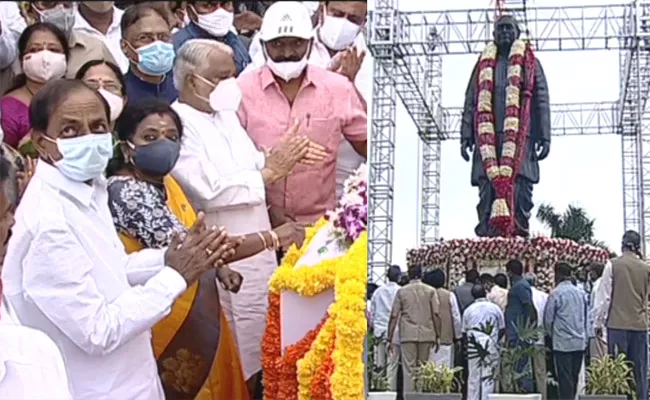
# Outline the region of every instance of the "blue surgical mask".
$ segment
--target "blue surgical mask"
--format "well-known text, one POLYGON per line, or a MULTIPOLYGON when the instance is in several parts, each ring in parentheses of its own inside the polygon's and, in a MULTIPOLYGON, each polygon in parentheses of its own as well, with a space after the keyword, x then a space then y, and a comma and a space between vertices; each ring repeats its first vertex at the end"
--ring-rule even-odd
POLYGON ((138 67, 140 71, 148 75, 160 76, 165 74, 172 70, 175 56, 174 48, 172 44, 160 41, 156 41, 152 43, 141 47, 135 50, 139 54, 138 67))
POLYGON ((57 144, 58 149, 62 156, 60 160, 54 162, 54 164, 65 176, 74 181, 83 182, 99 177, 107 167, 108 162, 113 154, 113 148, 112 137, 110 133, 102 133, 100 134, 89 134, 82 136, 71 138, 54 140, 46 136, 46 139, 57 144))

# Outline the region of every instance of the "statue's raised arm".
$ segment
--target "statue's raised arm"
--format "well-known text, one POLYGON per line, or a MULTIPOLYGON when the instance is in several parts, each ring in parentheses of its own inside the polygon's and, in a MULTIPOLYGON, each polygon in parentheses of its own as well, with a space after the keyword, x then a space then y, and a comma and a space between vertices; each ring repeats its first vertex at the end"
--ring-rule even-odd
POLYGON ((475 231, 478 236, 528 236, 530 215, 533 207, 532 197, 533 185, 539 182, 539 161, 549 155, 551 137, 549 92, 543 69, 534 54, 529 42, 520 39, 521 30, 513 16, 505 15, 495 22, 494 41, 487 45, 475 66, 467 88, 461 124, 461 156, 469 162, 469 152, 473 151, 471 184, 479 189, 480 202, 477 208, 479 221, 475 231))

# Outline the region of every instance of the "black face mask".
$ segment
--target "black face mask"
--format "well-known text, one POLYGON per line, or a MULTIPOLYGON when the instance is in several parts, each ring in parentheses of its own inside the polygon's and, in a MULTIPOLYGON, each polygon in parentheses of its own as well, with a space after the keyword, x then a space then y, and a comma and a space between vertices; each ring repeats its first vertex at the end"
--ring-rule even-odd
POLYGON ((167 139, 163 139, 143 146, 136 146, 132 160, 136 168, 145 174, 157 177, 162 177, 168 174, 173 168, 179 158, 180 146, 180 142, 167 139))

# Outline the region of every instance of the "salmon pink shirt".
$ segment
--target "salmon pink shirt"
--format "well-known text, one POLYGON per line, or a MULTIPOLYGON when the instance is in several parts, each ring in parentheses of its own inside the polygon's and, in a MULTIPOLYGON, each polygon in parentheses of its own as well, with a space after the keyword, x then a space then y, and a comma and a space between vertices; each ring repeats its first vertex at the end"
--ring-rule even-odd
POLYGON ((238 80, 243 96, 238 115, 242 125, 257 146, 269 148, 273 147, 298 118, 301 122, 299 132, 327 149, 329 156, 325 161, 310 166, 298 164, 287 178, 271 185, 267 185, 267 204, 283 208, 302 222, 314 222, 336 206, 336 156, 343 137, 352 142, 362 142, 367 140, 367 114, 352 83, 346 78, 340 75, 315 66, 309 65, 299 91, 292 105, 288 102, 269 68, 265 66, 240 76, 238 80))

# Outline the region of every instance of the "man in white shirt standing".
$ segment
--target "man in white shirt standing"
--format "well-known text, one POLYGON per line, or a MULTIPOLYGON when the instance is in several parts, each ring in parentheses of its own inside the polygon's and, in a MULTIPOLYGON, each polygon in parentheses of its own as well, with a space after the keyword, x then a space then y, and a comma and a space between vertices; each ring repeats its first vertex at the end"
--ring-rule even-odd
POLYGON ((389 268, 387 276, 389 281, 384 285, 376 289, 371 298, 370 312, 374 336, 380 341, 375 350, 375 363, 377 367, 384 367, 386 364, 386 373, 388 380, 389 390, 395 391, 397 384, 397 373, 399 361, 399 334, 395 334, 393 339, 394 345, 398 351, 391 352, 386 363, 386 358, 388 351, 387 335, 391 309, 396 295, 399 288, 398 282, 402 274, 401 268, 395 264, 389 268))
POLYGON ((462 323, 462 331, 467 336, 468 344, 468 368, 467 391, 467 400, 487 400, 489 395, 493 393, 495 384, 493 377, 494 368, 498 368, 500 357, 500 348, 499 343, 505 332, 505 320, 503 312, 497 305, 487 300, 485 289, 482 285, 476 284, 471 288, 471 293, 474 298, 474 302, 468 306, 463 314, 462 323), (482 353, 481 349, 488 353, 484 358, 477 357, 477 352, 482 353))
POLYGON ((462 325, 460 310, 456 295, 445 288, 446 278, 445 274, 442 269, 436 269, 424 274, 423 282, 435 288, 437 292, 440 304, 441 331, 440 334, 440 348, 436 351, 431 351, 430 360, 437 364, 442 364, 446 365, 450 368, 454 366, 454 344, 459 342, 462 337, 462 325))
MULTIPOLYGON (((546 400, 547 396, 547 375, 546 360, 545 341, 545 337, 543 333, 540 333, 540 337, 535 345, 543 350, 536 353, 537 356, 532 360, 533 362, 534 373, 537 389, 542 395, 542 399, 546 400)), ((538 316, 537 320, 539 328, 543 328, 543 318, 544 312, 549 295, 536 287, 537 280, 535 273, 528 273, 523 276, 529 283, 531 287, 533 303, 538 316)))
MULTIPOLYGON (((112 136, 109 130, 110 110, 100 94, 78 81, 65 79, 48 82, 33 98, 30 110, 32 140, 40 156, 34 175, 21 199, 2 271, 5 295, 22 323, 42 331, 51 337, 64 355, 72 396, 75 400, 164 400, 151 342, 150 328, 168 314, 175 299, 205 272, 223 263, 222 258, 231 255, 233 244, 222 230, 203 228, 204 215, 199 213, 197 223, 184 238, 174 237, 170 248, 145 250, 127 256, 114 227, 108 205, 108 196, 103 172, 112 154, 112 136)), ((197 349, 187 349, 191 354, 200 353, 197 349)))
MULTIPOLYGON (((49 337, 41 332, 21 325, 10 306, 4 299, 2 295, 2 283, 0 280, 0 341, 3 345, 0 349, 0 399, 44 399, 71 400, 66 372, 62 357, 59 350, 49 337)), ((16 178, 15 171, 0 149, 0 266, 4 261, 6 246, 14 220, 12 212, 18 198, 18 184, 16 178)))
POLYGON ((601 358, 607 354, 607 338, 601 331, 599 336, 596 335, 595 328, 596 306, 596 294, 598 291, 601 284, 604 268, 604 264, 598 263, 592 263, 589 268, 589 277, 592 283, 592 289, 590 294, 589 303, 588 325, 587 330, 589 337, 589 360, 601 358))

